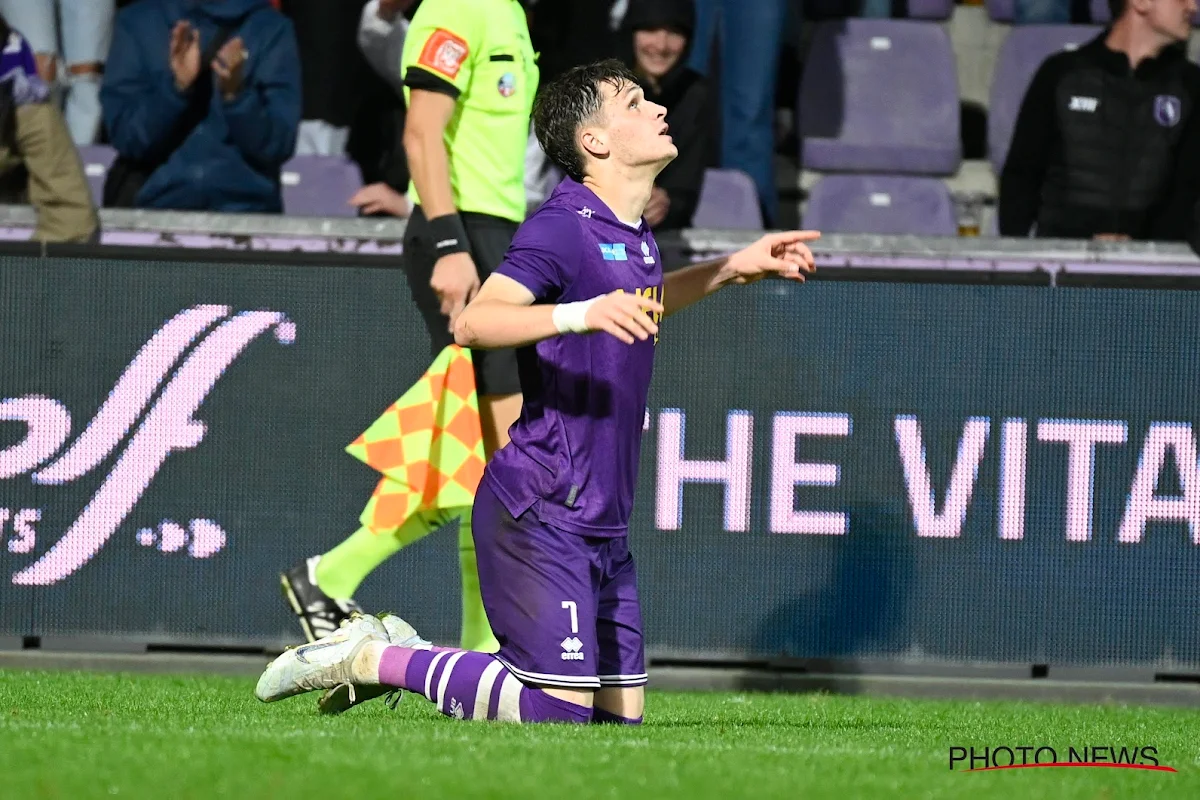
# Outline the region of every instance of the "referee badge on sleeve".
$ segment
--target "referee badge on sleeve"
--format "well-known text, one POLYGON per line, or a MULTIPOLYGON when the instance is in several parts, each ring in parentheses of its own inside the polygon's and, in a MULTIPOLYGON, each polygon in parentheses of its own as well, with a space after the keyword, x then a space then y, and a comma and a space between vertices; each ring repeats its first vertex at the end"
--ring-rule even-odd
POLYGON ((516 91, 516 79, 514 74, 510 72, 506 72, 500 78, 498 84, 498 90, 500 95, 506 98, 511 97, 516 91))
POLYGON ((456 77, 469 53, 469 46, 465 40, 452 32, 438 27, 428 38, 417 61, 418 65, 440 74, 452 80, 456 77))

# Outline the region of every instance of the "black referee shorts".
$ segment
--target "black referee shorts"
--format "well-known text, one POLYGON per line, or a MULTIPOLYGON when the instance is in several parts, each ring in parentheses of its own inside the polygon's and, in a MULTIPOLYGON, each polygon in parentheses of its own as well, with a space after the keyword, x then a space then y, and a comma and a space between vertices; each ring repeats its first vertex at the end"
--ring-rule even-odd
MULTIPOLYGON (((440 312, 440 300, 430 286, 434 266, 437 260, 436 250, 427 219, 418 205, 408 221, 403 244, 402 263, 413 300, 422 314, 430 337, 433 357, 455 341, 449 329, 449 319, 440 312)), ((484 214, 462 212, 461 216, 468 236, 471 256, 483 282, 502 261, 519 225, 515 222, 484 214)), ((472 355, 479 396, 516 394, 521 392, 515 350, 473 350, 472 355)))

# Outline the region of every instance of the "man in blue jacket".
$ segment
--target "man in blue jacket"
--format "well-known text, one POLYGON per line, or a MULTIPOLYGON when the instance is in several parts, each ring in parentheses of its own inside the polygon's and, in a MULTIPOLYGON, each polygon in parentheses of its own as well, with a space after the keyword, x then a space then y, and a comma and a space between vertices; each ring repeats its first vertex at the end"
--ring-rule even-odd
POLYGON ((300 62, 292 24, 265 0, 140 0, 118 14, 102 92, 104 118, 110 140, 125 166, 123 177, 135 172, 137 184, 124 188, 135 207, 234 212, 281 212, 280 167, 292 156, 301 115, 300 62))

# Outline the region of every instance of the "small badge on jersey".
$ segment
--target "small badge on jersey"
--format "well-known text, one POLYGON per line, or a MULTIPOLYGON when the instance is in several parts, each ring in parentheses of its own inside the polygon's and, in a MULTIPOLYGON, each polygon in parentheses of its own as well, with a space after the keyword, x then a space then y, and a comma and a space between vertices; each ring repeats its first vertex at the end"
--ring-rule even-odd
POLYGON ((626 251, 626 247, 624 243, 600 243, 599 246, 602 256, 605 261, 627 261, 628 259, 626 251))
POLYGON ((1170 95, 1157 95, 1154 102, 1154 118, 1163 127, 1174 127, 1181 119, 1181 102, 1178 97, 1170 95))
POLYGON ((506 72, 501 77, 498 82, 498 91, 501 96, 507 98, 513 96, 516 91, 516 79, 514 74, 506 72))
POLYGON ((642 250, 644 263, 649 264, 655 264, 655 259, 651 255, 651 250, 647 242, 642 242, 641 249, 642 250))

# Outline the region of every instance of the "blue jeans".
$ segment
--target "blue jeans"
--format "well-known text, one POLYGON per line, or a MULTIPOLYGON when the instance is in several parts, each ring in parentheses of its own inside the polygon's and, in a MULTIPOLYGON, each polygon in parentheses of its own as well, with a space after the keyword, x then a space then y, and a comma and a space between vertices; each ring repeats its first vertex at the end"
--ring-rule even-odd
POLYGON ((1014 0, 1014 24, 1067 24, 1071 22, 1071 0, 1014 0))
MULTIPOLYGON (((79 64, 104 63, 111 42, 116 0, 0 0, 0 10, 11 27, 23 35, 35 53, 55 56, 68 67, 79 64)), ((98 135, 101 119, 101 109, 99 97, 100 76, 95 74, 72 75, 60 66, 59 79, 66 89, 64 116, 73 139, 77 145, 93 144, 98 135)))
POLYGON ((690 67, 707 76, 713 37, 719 36, 721 119, 721 145, 720 162, 723 167, 739 169, 750 175, 756 185, 766 221, 772 225, 778 216, 778 200, 774 171, 774 115, 777 67, 788 14, 788 0, 696 0, 696 23, 690 67))

